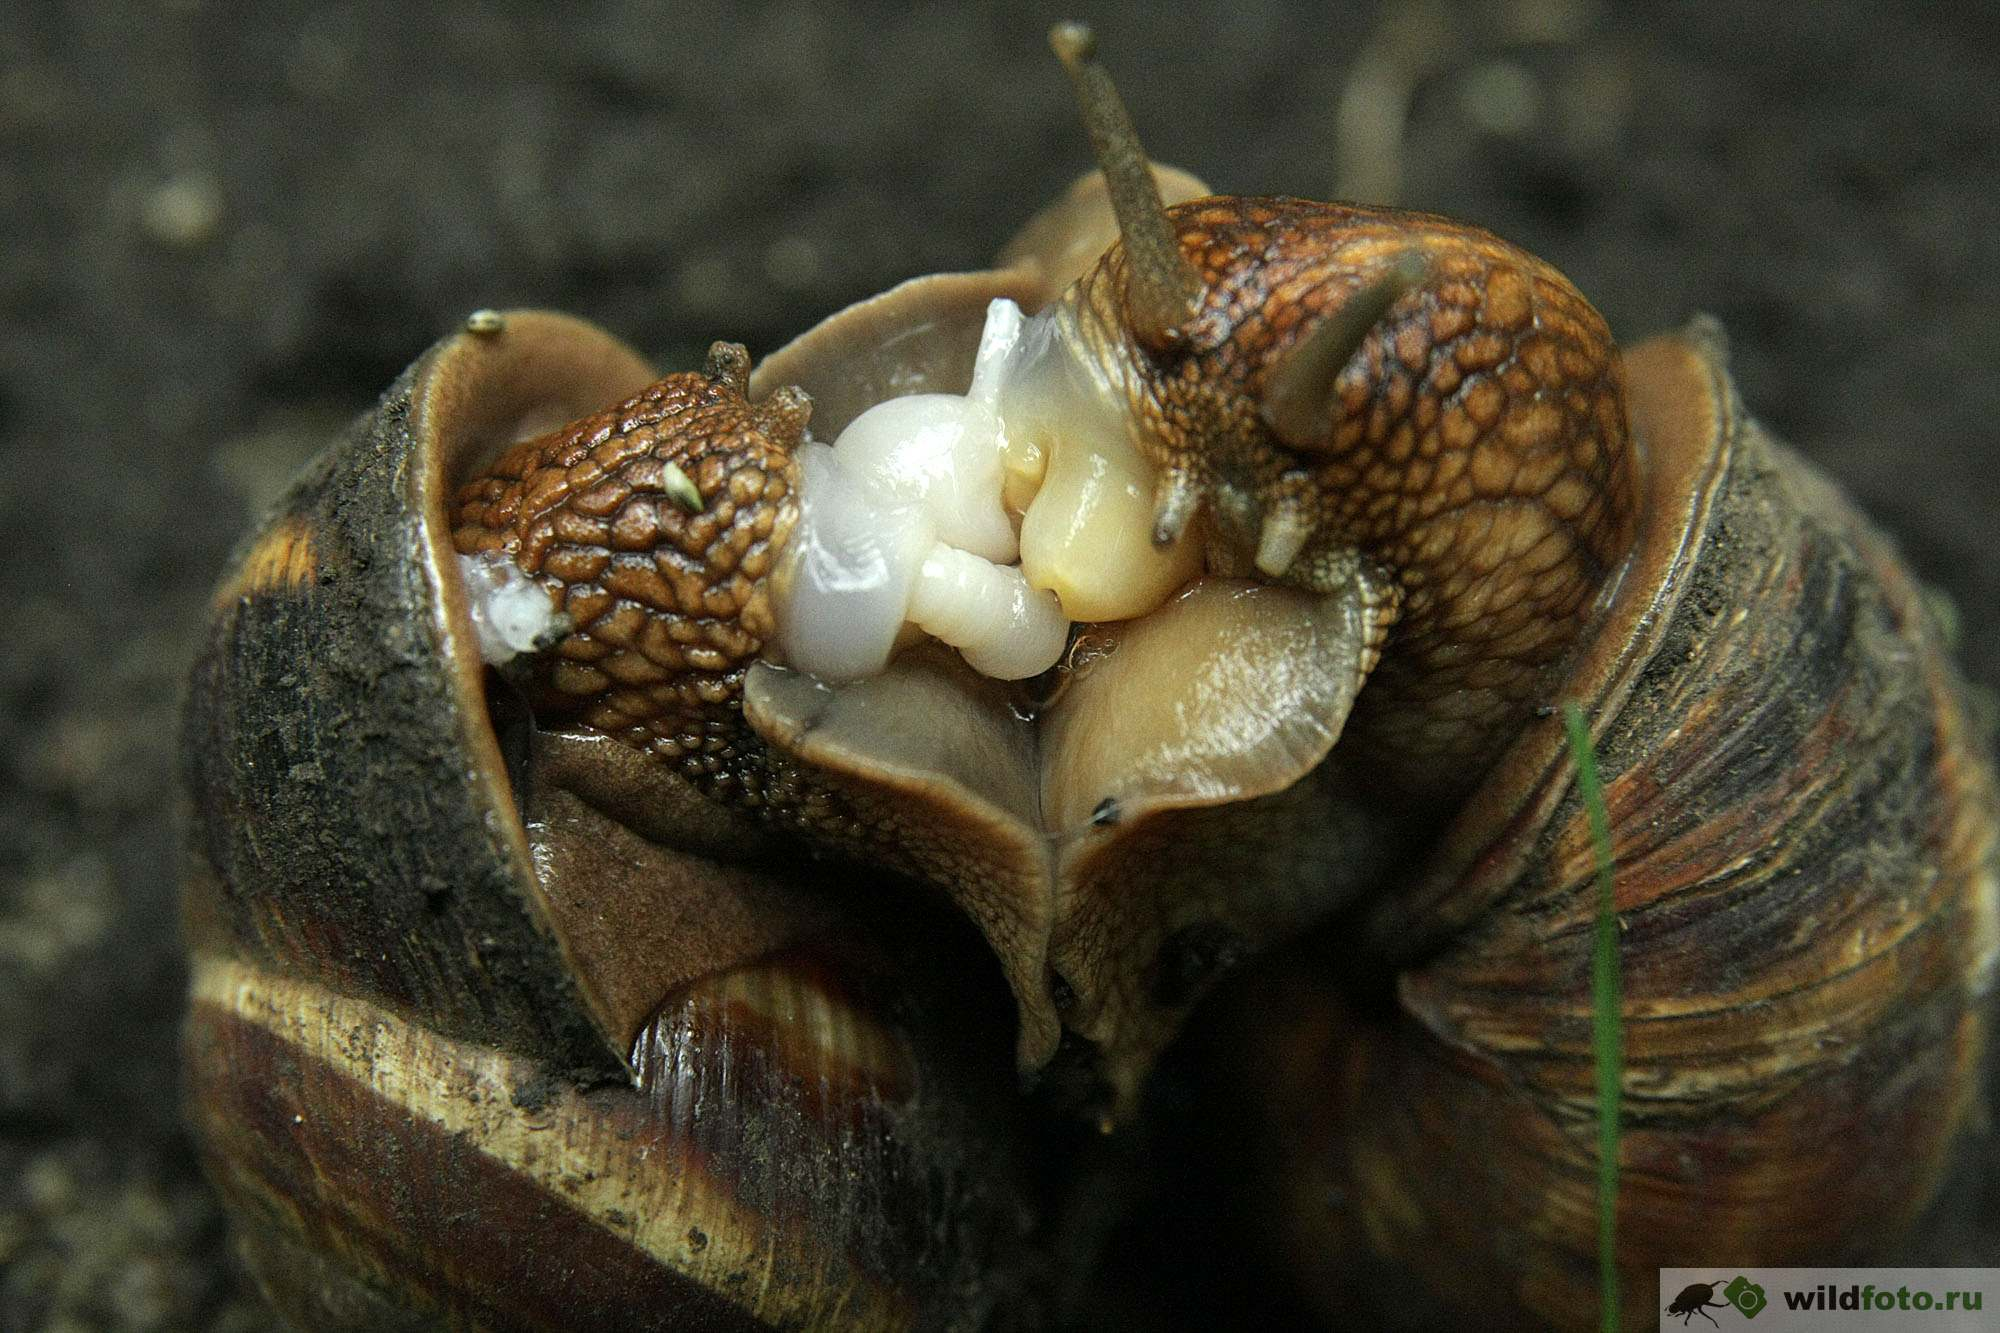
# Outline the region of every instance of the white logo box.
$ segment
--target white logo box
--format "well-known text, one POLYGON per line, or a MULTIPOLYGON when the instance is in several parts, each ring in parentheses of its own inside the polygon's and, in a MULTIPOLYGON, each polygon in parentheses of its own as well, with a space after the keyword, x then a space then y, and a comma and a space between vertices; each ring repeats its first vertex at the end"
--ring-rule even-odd
POLYGON ((1660 1329, 1706 1328, 1776 1333, 1786 1330, 1862 1331, 1866 1330, 1981 1331, 2000 1329, 2000 1268, 1741 1268, 1724 1264, 1703 1268, 1662 1268, 1660 1329))

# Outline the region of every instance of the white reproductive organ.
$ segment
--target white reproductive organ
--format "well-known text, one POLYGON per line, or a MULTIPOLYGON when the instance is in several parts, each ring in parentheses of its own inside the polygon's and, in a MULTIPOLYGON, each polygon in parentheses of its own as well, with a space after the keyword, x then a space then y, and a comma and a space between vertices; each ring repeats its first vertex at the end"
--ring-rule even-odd
POLYGON ((1048 670, 1062 656, 1071 621, 1125 620, 1150 612, 1201 570, 1199 544, 1186 538, 1163 551, 1152 546, 1153 472, 1129 442, 1123 390, 1082 354, 1060 309, 1027 319, 1012 300, 991 303, 967 394, 920 394, 884 401, 856 416, 831 446, 811 441, 801 450, 800 517, 775 584, 779 648, 789 664, 832 681, 878 674, 914 629, 958 648, 972 668, 988 676, 1017 680, 1048 670))
POLYGON ((469 611, 484 662, 500 666, 521 654, 546 646, 558 621, 550 595, 526 575, 512 559, 497 550, 480 554, 457 556, 469 611))

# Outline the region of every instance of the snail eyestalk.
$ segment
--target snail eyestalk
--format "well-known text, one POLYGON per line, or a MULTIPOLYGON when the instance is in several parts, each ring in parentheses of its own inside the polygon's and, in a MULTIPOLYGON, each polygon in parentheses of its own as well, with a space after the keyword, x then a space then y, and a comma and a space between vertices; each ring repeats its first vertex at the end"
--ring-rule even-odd
POLYGON ((1144 345, 1157 349, 1172 345, 1198 309, 1203 288, 1199 273, 1183 254, 1132 121, 1107 72, 1097 62, 1095 36, 1087 24, 1068 20, 1052 27, 1049 42, 1071 78, 1095 156, 1104 175, 1128 261, 1126 299, 1133 331, 1144 345))
POLYGON ((1259 407, 1264 422, 1281 441, 1294 449, 1315 450, 1323 447, 1334 413, 1336 380, 1343 367, 1352 359, 1373 327, 1403 295, 1422 284, 1429 277, 1430 259, 1419 250, 1405 250, 1392 259, 1385 272, 1353 295, 1290 350, 1272 372, 1259 407))

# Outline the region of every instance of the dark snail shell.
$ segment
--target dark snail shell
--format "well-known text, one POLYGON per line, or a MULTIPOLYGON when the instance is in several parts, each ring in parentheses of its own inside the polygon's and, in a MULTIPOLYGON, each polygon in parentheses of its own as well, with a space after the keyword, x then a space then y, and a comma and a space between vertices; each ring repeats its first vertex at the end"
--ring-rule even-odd
POLYGON ((808 848, 617 742, 532 725, 478 664, 446 516, 447 494, 475 465, 617 437, 647 369, 587 325, 531 313, 434 348, 310 474, 236 560, 193 680, 187 746, 196 811, 187 905, 196 971, 187 1040, 195 1124, 266 1285, 307 1323, 380 1327, 403 1305, 449 1322, 511 1326, 975 1323, 997 1308, 1032 1323, 1049 1282, 1020 1242, 1042 1199, 1002 1050, 1038 1072, 1079 1051, 1103 1124, 1207 1105, 1242 1159, 1243 1225, 1331 1321, 1383 1313, 1531 1327, 1595 1324, 1595 1104, 1591 1073, 1592 852, 1555 705, 1584 708, 1606 773, 1626 987, 1625 1139, 1617 1257, 1634 1325, 1655 1317, 1659 1266, 1879 1259, 1930 1195, 1972 1103, 2000 934, 1995 782, 1936 628, 1889 547, 1813 470, 1745 417, 1707 324, 1615 354, 1600 316, 1555 271, 1482 232, 1437 218, 1284 199, 1209 199, 1158 213, 1166 260, 1194 285, 1133 314, 1140 269, 1102 204, 1080 196, 1036 221, 993 271, 921 279, 836 316, 744 380, 739 348, 690 389, 746 417, 803 423, 779 385, 803 384, 823 436, 886 395, 964 386, 986 301, 1057 302, 1119 371, 1162 482, 1155 535, 1208 506, 1206 581, 1118 636, 1119 653, 1078 669, 1032 726, 928 649, 838 689, 760 661, 731 682, 729 726, 846 803, 848 834, 808 848), (1489 512, 1566 493, 1569 553, 1506 586, 1455 498, 1426 545, 1392 529, 1442 443, 1489 512), (1375 311, 1307 396, 1267 392, 1349 302, 1375 311), (1208 1092, 1148 1105, 1145 1075, 1193 1011, 1208 1092), (1448 580, 1360 572, 1339 592, 1335 546, 1390 564, 1400 542, 1448 580), (1230 966, 1291 940, 1200 1011, 1193 1006, 1230 966), (1269 747, 1210 745, 1259 719, 1269 747), (1201 696, 1219 720, 1159 707, 1201 696), (1420 703, 1462 710, 1432 727, 1420 703), (1475 695, 1509 711, 1470 719, 1475 695))
POLYGON ((507 315, 502 334, 461 333, 430 350, 305 477, 241 551, 220 593, 190 691, 186 751, 194 811, 186 908, 195 979, 185 1038, 192 1120, 257 1272, 278 1305, 308 1327, 381 1328, 411 1316, 486 1327, 727 1327, 970 1323, 1009 1293, 1015 1247, 1026 1219, 1004 1023, 954 958, 952 926, 899 907, 888 922, 863 920, 876 886, 757 861, 756 839, 640 761, 606 766, 590 740, 494 723, 439 496, 484 455, 644 384, 651 372, 628 350, 577 320, 531 312, 507 315))
MULTIPOLYGON (((1930 1196, 1976 1097, 1999 935, 2000 813, 1985 750, 1924 599, 1884 539, 1809 465, 1747 417, 1724 368, 1720 331, 1702 322, 1627 350, 1628 408, 1645 460, 1646 519, 1635 560, 1559 689, 1592 718, 1611 822, 1624 985, 1624 1132, 1617 1229, 1629 1327, 1657 1318, 1659 1266, 1829 1264, 1883 1259, 1930 1196)), ((1415 1327, 1454 1311, 1497 1326, 1586 1327, 1596 1323, 1595 1122, 1591 1040, 1592 848, 1558 719, 1528 726, 1424 859, 1389 885, 1363 927, 1369 953, 1398 964, 1393 1018, 1360 1006, 1322 961, 1279 964, 1219 1018, 1251 1036, 1227 1058, 1275 1075, 1235 1108, 1253 1145, 1249 1209, 1283 1215, 1290 1270, 1333 1312, 1395 1308, 1415 1327)))

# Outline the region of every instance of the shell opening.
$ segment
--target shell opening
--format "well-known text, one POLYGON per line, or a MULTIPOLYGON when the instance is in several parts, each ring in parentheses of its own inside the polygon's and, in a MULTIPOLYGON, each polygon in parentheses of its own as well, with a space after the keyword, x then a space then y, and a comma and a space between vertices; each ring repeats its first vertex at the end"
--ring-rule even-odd
POLYGON ((855 418, 831 445, 808 443, 801 453, 800 519, 776 582, 777 646, 787 663, 828 680, 878 675, 915 631, 957 647, 974 670, 999 679, 1023 679, 1050 669, 1062 655, 1072 621, 1124 621, 1150 612, 1202 571, 1200 544, 1190 539, 1159 547, 1153 542, 1154 477, 1128 437, 1124 391, 1085 353, 1062 307, 1028 318, 1012 300, 991 302, 967 394, 921 393, 878 403, 855 418))

